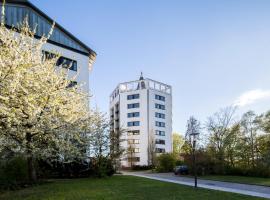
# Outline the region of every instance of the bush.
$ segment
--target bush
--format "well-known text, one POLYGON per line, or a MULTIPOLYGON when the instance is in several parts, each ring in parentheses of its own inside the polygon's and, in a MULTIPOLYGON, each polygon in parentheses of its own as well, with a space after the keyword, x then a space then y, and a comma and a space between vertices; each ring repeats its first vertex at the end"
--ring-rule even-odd
POLYGON ((101 178, 104 177, 108 176, 112 176, 115 172, 114 168, 110 159, 106 157, 99 157, 101 158, 92 159, 90 163, 90 168, 89 172, 90 176, 93 176, 101 178))
POLYGON ((27 161, 23 156, 16 156, 12 158, 9 158, 1 159, 0 164, 0 188, 3 189, 15 189, 28 182, 28 178, 27 161))
POLYGON ((158 156, 157 161, 157 171, 160 172, 172 172, 175 166, 176 160, 173 154, 169 153, 164 153, 166 154, 160 154, 162 155, 158 156))
POLYGON ((150 165, 134 165, 133 167, 132 165, 132 170, 138 171, 143 170, 150 170, 154 168, 154 166, 150 165))
POLYGON ((175 164, 176 166, 185 165, 184 161, 180 160, 176 160, 175 164))
POLYGON ((262 166, 257 166, 257 167, 253 169, 254 168, 240 167, 227 167, 226 170, 226 175, 246 176, 255 177, 262 177, 267 178, 265 177, 270 177, 270 169, 268 167, 262 166))

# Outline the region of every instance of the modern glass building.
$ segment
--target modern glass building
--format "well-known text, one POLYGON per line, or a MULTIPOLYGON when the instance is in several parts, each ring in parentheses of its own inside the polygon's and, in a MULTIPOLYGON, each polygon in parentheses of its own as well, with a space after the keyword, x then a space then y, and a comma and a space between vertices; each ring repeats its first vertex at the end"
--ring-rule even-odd
MULTIPOLYGON (((96 57, 96 53, 94 51, 57 23, 55 23, 55 27, 53 33, 47 43, 44 47, 44 52, 59 52, 62 56, 60 61, 66 63, 71 62, 75 63, 71 70, 76 71, 80 69, 80 75, 78 76, 78 80, 86 83, 87 87, 89 87, 89 67, 91 67, 96 57), (84 72, 88 75, 83 75, 84 72)), ((22 24, 25 19, 28 23, 32 30, 35 30, 35 37, 38 38, 48 34, 51 28, 54 21, 37 7, 27 0, 6 0, 5 9, 5 25, 9 28, 15 27, 16 28, 22 24)), ((1 8, 2 6, 2 2, 0 2, 1 8)), ((0 17, 2 17, 1 14, 0 12, 0 17)))

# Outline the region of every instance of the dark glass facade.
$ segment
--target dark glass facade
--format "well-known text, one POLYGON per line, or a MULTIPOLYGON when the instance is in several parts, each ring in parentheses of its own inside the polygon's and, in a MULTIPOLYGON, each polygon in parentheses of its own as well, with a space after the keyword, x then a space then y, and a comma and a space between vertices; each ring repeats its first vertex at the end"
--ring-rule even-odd
MULTIPOLYGON (((36 27, 36 31, 35 35, 40 37, 44 35, 46 36, 49 32, 51 30, 52 24, 44 17, 40 15, 31 8, 27 7, 23 5, 11 4, 6 4, 5 7, 5 21, 6 25, 11 26, 17 27, 21 24, 23 23, 24 19, 28 19, 29 26, 34 30, 35 26, 36 27)), ((57 27, 55 27, 53 33, 50 38, 50 40, 54 42, 77 50, 85 53, 89 53, 88 51, 62 31, 57 27)), ((0 16, 1 18, 1 14, 0 12, 0 16)))

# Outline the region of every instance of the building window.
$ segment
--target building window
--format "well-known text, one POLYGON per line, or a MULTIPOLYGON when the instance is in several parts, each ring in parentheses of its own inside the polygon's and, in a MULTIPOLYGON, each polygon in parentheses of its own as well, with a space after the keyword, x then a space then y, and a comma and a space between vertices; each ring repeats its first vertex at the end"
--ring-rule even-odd
POLYGON ((165 119, 165 114, 160 113, 156 112, 155 115, 155 117, 165 119))
POLYGON ((155 123, 157 127, 165 127, 165 123, 164 122, 160 122, 156 121, 155 123))
POLYGON ((128 144, 139 144, 139 140, 137 139, 128 139, 128 144))
POLYGON ((161 136, 165 136, 165 131, 156 130, 156 135, 161 136))
POLYGON ((129 109, 135 108, 139 108, 140 104, 138 103, 134 103, 132 104, 128 104, 127 107, 129 109))
POLYGON ((131 148, 130 151, 130 153, 140 153, 140 149, 138 148, 131 148))
POLYGON ((156 102, 155 107, 155 108, 163 110, 165 110, 165 105, 157 104, 156 102))
MULTIPOLYGON (((61 58, 60 56, 56 62, 56 66, 62 66, 64 68, 71 69, 69 70, 77 71, 77 61, 61 56, 61 58)), ((46 51, 43 50, 42 53, 44 61, 45 60, 52 59, 56 57, 57 55, 53 53, 46 51)))
POLYGON ((127 100, 138 99, 139 99, 140 95, 138 94, 132 94, 134 95, 129 95, 127 96, 127 100))
POLYGON ((166 145, 165 144, 165 140, 157 139, 156 139, 155 143, 158 144, 166 145))
POLYGON ((56 58, 57 55, 53 53, 46 51, 42 50, 42 59, 45 60, 49 60, 55 58, 56 58))
POLYGON ((140 157, 128 157, 128 162, 140 162, 140 157))
POLYGON ((161 148, 157 148, 155 149, 156 153, 165 153, 165 149, 161 148))
POLYGON ((56 64, 56 66, 63 66, 61 67, 66 68, 70 70, 77 71, 77 61, 61 56, 57 61, 56 64))
POLYGON ((67 87, 68 88, 74 87, 78 84, 77 81, 70 81, 67 87))
POLYGON ((127 117, 129 118, 138 117, 140 116, 140 113, 138 112, 134 112, 130 113, 127 113, 127 117))
POLYGON ((134 121, 130 122, 127 122, 127 126, 129 127, 136 126, 140 126, 140 122, 138 121, 134 121))
POLYGON ((129 131, 127 132, 129 136, 136 135, 140 135, 140 131, 138 130, 131 130, 133 131, 129 131))
POLYGON ((155 94, 155 98, 156 100, 165 101, 165 97, 164 96, 156 95, 155 94))

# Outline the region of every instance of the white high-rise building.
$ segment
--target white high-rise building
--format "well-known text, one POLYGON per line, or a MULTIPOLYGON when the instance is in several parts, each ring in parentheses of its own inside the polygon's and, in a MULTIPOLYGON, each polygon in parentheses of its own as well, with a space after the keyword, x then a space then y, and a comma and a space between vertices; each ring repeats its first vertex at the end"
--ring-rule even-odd
POLYGON ((172 91, 171 86, 163 83, 146 78, 145 80, 142 75, 139 80, 130 82, 120 83, 112 93, 110 97, 110 108, 111 130, 115 132, 120 130, 125 130, 121 136, 121 147, 126 150, 121 159, 121 167, 131 167, 135 165, 152 165, 152 155, 172 151, 172 91))

